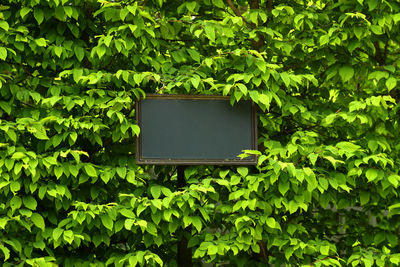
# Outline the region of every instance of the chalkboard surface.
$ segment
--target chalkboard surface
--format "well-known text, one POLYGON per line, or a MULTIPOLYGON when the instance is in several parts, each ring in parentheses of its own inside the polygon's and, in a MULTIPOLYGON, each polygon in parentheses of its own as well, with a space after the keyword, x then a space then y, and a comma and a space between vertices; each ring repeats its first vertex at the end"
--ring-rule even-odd
POLYGON ((243 159, 237 157, 243 150, 256 149, 256 134, 255 115, 251 101, 241 101, 232 107, 228 97, 201 96, 155 95, 151 95, 137 103, 137 119, 141 131, 137 141, 137 152, 136 159, 138 164, 174 164, 178 165, 185 164, 255 164, 255 157, 250 157, 243 159))

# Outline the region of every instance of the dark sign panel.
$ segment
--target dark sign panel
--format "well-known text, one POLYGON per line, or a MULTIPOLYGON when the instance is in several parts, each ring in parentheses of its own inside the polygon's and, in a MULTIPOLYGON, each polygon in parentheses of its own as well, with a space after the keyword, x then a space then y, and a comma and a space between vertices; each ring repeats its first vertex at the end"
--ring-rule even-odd
POLYGON ((229 97, 215 96, 159 95, 147 95, 145 99, 137 102, 136 110, 137 120, 141 131, 136 143, 136 160, 138 164, 170 164, 179 165, 200 164, 235 165, 256 164, 257 157, 253 156, 241 159, 237 156, 245 150, 257 150, 256 117, 254 107, 251 101, 241 101, 231 106, 229 97))

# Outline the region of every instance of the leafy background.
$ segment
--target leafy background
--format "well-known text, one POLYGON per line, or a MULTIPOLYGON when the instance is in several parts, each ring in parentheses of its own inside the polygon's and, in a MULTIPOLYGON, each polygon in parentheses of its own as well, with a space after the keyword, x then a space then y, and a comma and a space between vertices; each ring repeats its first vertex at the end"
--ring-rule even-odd
POLYGON ((0 260, 4 266, 95 266, 176 265, 177 242, 186 231, 195 266, 203 262, 235 266, 295 265, 394 266, 400 262, 399 229, 400 204, 398 195, 400 154, 399 123, 400 2, 393 0, 282 0, 126 1, 86 0, 8 0, 0 3, 0 260), (176 170, 172 167, 136 166, 133 141, 140 131, 135 120, 134 102, 147 93, 230 95, 232 100, 251 99, 258 105, 259 163, 253 167, 226 167, 210 166, 190 167, 185 170, 187 184, 183 190, 176 190, 176 170))

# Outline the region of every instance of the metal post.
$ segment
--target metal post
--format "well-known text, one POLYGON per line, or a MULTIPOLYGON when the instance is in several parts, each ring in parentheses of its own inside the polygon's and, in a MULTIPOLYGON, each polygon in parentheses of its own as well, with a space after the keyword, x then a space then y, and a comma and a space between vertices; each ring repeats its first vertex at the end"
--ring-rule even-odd
MULTIPOLYGON (((178 267, 191 267, 193 266, 192 259, 192 249, 187 247, 188 245, 188 238, 191 234, 191 226, 189 226, 185 229, 180 229, 181 238, 178 241, 178 252, 177 259, 178 267)), ((178 166, 177 169, 177 184, 178 190, 179 190, 185 186, 186 186, 186 184, 184 172, 185 167, 183 166, 178 166)))

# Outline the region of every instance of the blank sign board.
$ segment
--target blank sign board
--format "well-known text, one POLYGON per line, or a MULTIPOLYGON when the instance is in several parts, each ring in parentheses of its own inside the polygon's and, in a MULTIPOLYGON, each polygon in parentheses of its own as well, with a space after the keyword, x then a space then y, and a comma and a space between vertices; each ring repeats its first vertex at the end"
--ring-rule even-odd
POLYGON ((256 126, 256 117, 254 107, 251 101, 241 101, 231 106, 229 97, 205 96, 170 95, 147 95, 145 99, 137 102, 136 110, 137 120, 141 131, 137 140, 136 149, 136 160, 138 164, 172 164, 179 165, 200 164, 233 165, 256 164, 256 157, 252 156, 242 159, 237 156, 245 150, 256 150, 257 141, 256 126))

